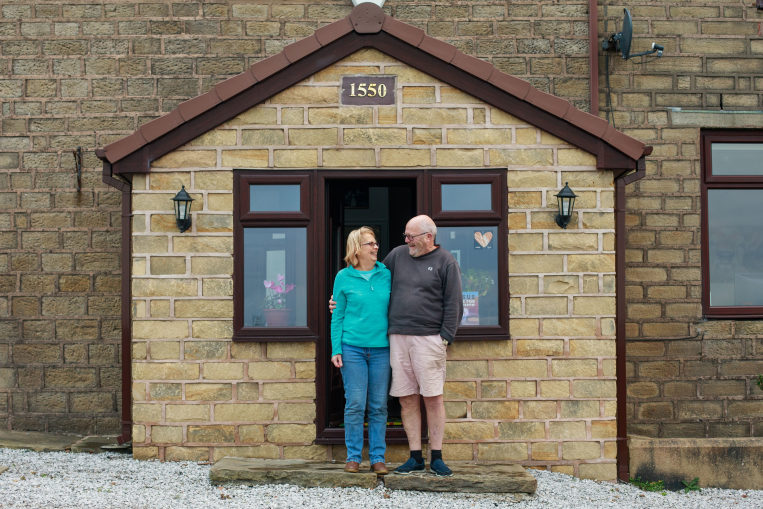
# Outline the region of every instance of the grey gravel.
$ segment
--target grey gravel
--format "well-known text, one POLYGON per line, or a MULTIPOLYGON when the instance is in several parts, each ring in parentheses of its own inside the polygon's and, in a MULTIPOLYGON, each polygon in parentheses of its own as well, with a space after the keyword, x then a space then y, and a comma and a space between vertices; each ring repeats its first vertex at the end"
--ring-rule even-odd
POLYGON ((582 480, 562 474, 532 470, 538 481, 538 489, 535 496, 483 494, 452 494, 394 491, 379 487, 375 489, 306 488, 284 485, 254 486, 232 485, 216 486, 209 483, 209 466, 190 462, 137 461, 124 454, 39 453, 26 450, 0 449, 0 466, 7 466, 8 470, 0 474, 0 508, 200 508, 329 508, 336 509, 350 507, 405 509, 439 507, 473 509, 508 507, 515 509, 544 508, 708 508, 741 508, 760 509, 763 505, 763 491, 708 489, 690 493, 674 492, 655 493, 642 491, 632 485, 582 480))

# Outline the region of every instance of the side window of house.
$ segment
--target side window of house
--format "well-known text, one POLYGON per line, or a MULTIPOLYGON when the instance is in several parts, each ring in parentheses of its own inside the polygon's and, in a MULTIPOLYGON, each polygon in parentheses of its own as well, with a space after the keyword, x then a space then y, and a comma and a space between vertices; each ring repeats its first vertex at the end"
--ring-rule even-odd
POLYGON ((432 179, 432 215, 438 225, 438 243, 453 254, 459 263, 461 271, 464 313, 459 334, 470 335, 483 335, 489 330, 506 330, 508 323, 506 289, 500 274, 506 274, 506 218, 504 197, 506 189, 506 184, 501 172, 475 175, 433 174, 432 179))
POLYGON ((702 135, 702 218, 703 308, 705 315, 712 318, 749 317, 763 317, 763 230, 759 224, 763 213, 763 131, 735 131, 703 130, 702 135))
POLYGON ((234 302, 234 325, 236 338, 254 338, 276 333, 280 336, 310 336, 308 325, 308 283, 309 277, 308 238, 312 229, 309 211, 310 207, 309 175, 282 176, 247 174, 236 179, 236 213, 238 220, 234 231, 235 259, 234 302))

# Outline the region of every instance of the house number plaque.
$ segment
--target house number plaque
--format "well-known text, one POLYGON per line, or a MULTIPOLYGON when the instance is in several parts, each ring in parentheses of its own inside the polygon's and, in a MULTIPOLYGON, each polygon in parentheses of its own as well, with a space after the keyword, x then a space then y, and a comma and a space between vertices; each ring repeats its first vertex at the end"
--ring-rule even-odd
POLYGON ((395 104, 396 80, 396 76, 369 75, 364 76, 343 76, 341 90, 341 103, 348 105, 390 105, 395 104))

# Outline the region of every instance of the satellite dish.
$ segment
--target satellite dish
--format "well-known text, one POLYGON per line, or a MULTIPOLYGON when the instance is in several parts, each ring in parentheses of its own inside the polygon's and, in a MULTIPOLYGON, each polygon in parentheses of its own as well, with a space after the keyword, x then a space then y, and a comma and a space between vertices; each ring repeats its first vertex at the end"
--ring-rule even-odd
POLYGON ((622 31, 613 36, 613 40, 615 43, 615 49, 621 53, 624 60, 630 59, 630 53, 633 31, 632 17, 628 9, 624 8, 624 12, 622 26, 622 31))
POLYGON ((611 35, 609 38, 602 41, 602 49, 605 51, 616 51, 621 53, 623 59, 627 60, 634 57, 649 55, 656 53, 659 58, 663 55, 664 47, 656 43, 652 43, 650 50, 645 51, 633 54, 630 52, 632 43, 633 29, 632 17, 628 9, 624 8, 624 12, 622 24, 622 31, 611 35))

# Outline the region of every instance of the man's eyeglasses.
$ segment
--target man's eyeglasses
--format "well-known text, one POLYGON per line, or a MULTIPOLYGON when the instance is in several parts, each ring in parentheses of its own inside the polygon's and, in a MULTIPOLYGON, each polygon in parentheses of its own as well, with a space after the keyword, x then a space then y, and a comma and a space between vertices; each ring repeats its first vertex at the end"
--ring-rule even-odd
POLYGON ((424 232, 422 233, 416 234, 414 235, 406 233, 403 234, 403 236, 406 241, 410 241, 411 240, 422 235, 425 235, 431 232, 424 232))
POLYGON ((365 246, 368 245, 377 248, 379 247, 379 243, 374 241, 370 242, 362 243, 361 246, 365 246))

